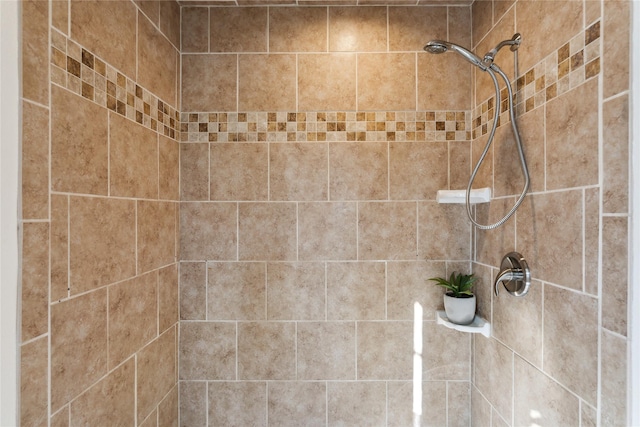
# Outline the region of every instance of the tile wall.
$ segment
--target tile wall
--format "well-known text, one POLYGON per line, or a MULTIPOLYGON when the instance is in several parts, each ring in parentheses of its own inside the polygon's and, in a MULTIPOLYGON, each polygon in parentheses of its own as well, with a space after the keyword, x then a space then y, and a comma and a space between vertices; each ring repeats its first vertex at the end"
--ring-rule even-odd
MULTIPOLYGON (((524 35, 519 52, 518 119, 531 175, 531 192, 513 218, 498 230, 474 232, 473 269, 484 281, 479 289, 480 311, 493 325, 492 338, 473 338, 472 407, 473 425, 626 425, 627 326, 629 191, 629 154, 628 115, 629 59, 628 54, 629 2, 588 2, 478 1, 473 4, 473 46, 483 53, 502 40, 510 38, 516 30, 524 35), (528 296, 517 300, 504 292, 495 297, 491 288, 503 255, 515 249, 524 255, 531 267, 533 280, 528 296)), ((476 212, 483 224, 498 220, 512 205, 524 184, 507 116, 503 112, 495 144, 478 182, 492 187, 498 199, 476 212)), ((490 79, 476 71, 473 136, 474 159, 483 148, 496 101, 491 94, 490 79)), ((512 54, 505 48, 496 59, 506 69, 513 68, 512 54)))
POLYGON ((179 363, 181 425, 412 425, 415 415, 425 425, 470 425, 470 336, 435 325, 435 310, 441 306, 442 292, 427 280, 454 270, 470 270, 471 230, 461 206, 437 205, 436 190, 462 187, 471 165, 471 68, 448 55, 437 58, 421 51, 428 39, 447 38, 470 45, 470 7, 249 7, 243 8, 183 7, 181 167, 180 359, 179 363), (414 393, 413 378, 417 378, 422 397, 414 393))
POLYGON ((178 339, 179 138, 177 122, 180 9, 176 2, 114 2, 22 1, 23 48, 22 263, 21 387, 20 425, 70 426, 75 425, 178 425, 177 343, 178 339))

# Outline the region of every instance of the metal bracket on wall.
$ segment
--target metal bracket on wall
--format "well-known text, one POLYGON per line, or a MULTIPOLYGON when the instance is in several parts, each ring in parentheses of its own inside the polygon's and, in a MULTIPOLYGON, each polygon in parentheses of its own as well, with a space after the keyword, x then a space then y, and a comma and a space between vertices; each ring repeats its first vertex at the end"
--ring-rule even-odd
POLYGON ((511 252, 503 257, 501 264, 500 271, 495 279, 494 286, 496 297, 498 294, 500 281, 511 295, 520 297, 526 295, 529 289, 531 282, 531 274, 527 263, 523 256, 516 252, 511 252))

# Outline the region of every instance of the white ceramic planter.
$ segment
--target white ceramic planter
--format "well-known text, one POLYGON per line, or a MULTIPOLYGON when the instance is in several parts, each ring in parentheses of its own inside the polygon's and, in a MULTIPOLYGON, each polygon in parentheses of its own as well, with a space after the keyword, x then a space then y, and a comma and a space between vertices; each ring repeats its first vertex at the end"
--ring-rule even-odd
POLYGON ((444 297, 444 305, 447 318, 453 323, 461 325, 467 325, 473 322, 475 316, 476 306, 476 299, 475 295, 467 298, 457 298, 449 296, 445 294, 444 297))

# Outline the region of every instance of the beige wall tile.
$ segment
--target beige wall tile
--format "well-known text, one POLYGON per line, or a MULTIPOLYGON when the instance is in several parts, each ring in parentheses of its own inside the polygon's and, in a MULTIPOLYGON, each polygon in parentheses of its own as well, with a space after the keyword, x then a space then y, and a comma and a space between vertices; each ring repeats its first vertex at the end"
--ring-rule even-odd
POLYGON ((527 197, 518 211, 517 247, 520 253, 527 254, 527 261, 536 267, 535 277, 547 281, 575 289, 582 290, 582 260, 583 222, 582 195, 580 190, 544 194, 527 197), (570 211, 573 215, 566 215, 570 211))
MULTIPOLYGON (((514 251, 516 240, 515 234, 516 222, 514 217, 496 229, 486 231, 474 229, 475 239, 475 256, 477 261, 487 264, 499 266, 504 255, 509 252, 514 251)), ((515 198, 510 197, 502 199, 495 199, 489 204, 476 205, 476 211, 475 220, 481 224, 494 224, 505 216, 512 208, 516 202, 515 198)), ((524 223, 528 225, 532 223, 524 223)))
POLYGON ((176 0, 160 1, 160 29, 162 32, 177 49, 180 49, 181 43, 181 6, 176 0))
POLYGON ((415 80, 416 70, 416 55, 412 53, 367 53, 358 55, 357 60, 358 94, 357 105, 359 110, 379 110, 383 111, 396 110, 412 110, 416 108, 416 84, 415 80))
POLYGON ((389 142, 389 178, 390 198, 397 200, 435 200, 437 190, 448 188, 448 166, 449 160, 447 142, 389 142))
POLYGON ((628 263, 629 231, 628 219, 624 217, 603 217, 602 224, 602 326, 623 336, 627 335, 627 312, 629 281, 628 263))
MULTIPOLYGON (((137 79, 139 83, 164 101, 173 106, 177 106, 177 89, 178 51, 146 18, 140 17, 138 21, 137 52, 137 79)), ((162 1, 161 6, 161 23, 164 22, 162 13, 169 4, 174 3, 173 1, 162 1)), ((179 39, 175 45, 179 46, 179 39)))
POLYGON ((318 111, 331 110, 343 111, 356 109, 356 55, 351 53, 331 53, 327 54, 298 54, 298 75, 297 79, 298 97, 298 111, 318 111))
POLYGON ((539 368, 542 368, 542 283, 533 279, 526 298, 514 298, 505 291, 504 287, 500 285, 500 295, 493 297, 492 336, 503 344, 512 349, 528 362, 539 368))
POLYGON ((182 28, 182 40, 181 53, 194 52, 208 52, 209 48, 209 8, 205 7, 190 7, 186 6, 182 8, 181 22, 182 28))
POLYGON ((487 399, 503 418, 508 419, 512 419, 513 403, 512 397, 513 391, 513 352, 508 348, 494 339, 488 339, 484 337, 479 337, 474 339, 475 346, 474 351, 474 362, 475 384, 478 389, 487 399))
POLYGON ((158 423, 158 417, 157 410, 154 410, 144 421, 139 424, 140 427, 157 427, 158 423))
POLYGON ((608 332, 604 330, 601 335, 602 342, 601 346, 602 350, 602 354, 600 364, 602 372, 601 424, 605 425, 628 425, 627 416, 627 360, 625 356, 627 353, 627 344, 624 339, 608 332))
POLYGON ((269 9, 269 52, 326 52, 327 48, 327 7, 286 8, 288 7, 273 7, 269 9))
POLYGON ((356 380, 356 339, 355 322, 302 322, 297 324, 297 378, 304 380, 356 380))
POLYGON ((471 7, 449 7, 447 15, 448 21, 448 34, 449 32, 448 40, 455 43, 472 48, 472 38, 471 30, 472 20, 471 7))
POLYGON ((170 202, 165 202, 143 201, 137 201, 137 254, 138 272, 141 273, 163 266, 165 266, 176 261, 176 256, 175 252, 176 246, 175 238, 176 234, 176 223, 175 219, 177 204, 170 202))
POLYGON ((629 171, 630 167, 629 160, 629 96, 622 96, 602 104, 604 125, 603 134, 603 171, 603 213, 625 213, 629 211, 629 202, 628 198, 629 190, 629 171))
MULTIPOLYGON (((402 427, 411 425, 415 425, 416 415, 413 408, 414 394, 414 386, 413 382, 405 381, 387 381, 388 401, 387 426, 402 427)), ((419 416, 419 425, 427 425, 442 426, 447 425, 447 384, 443 381, 422 382, 420 388, 422 395, 422 401, 420 405, 421 413, 419 416)))
POLYGON ((356 203, 342 202, 329 203, 318 202, 314 203, 299 203, 298 208, 298 252, 300 260, 356 260, 357 248, 357 216, 356 203))
POLYGON ((236 54, 214 55, 194 55, 182 54, 181 90, 182 98, 181 107, 183 112, 188 111, 237 111, 237 92, 238 82, 237 77, 238 59, 236 54), (202 86, 203 81, 208 83, 202 86))
POLYGON ((210 52, 267 52, 267 47, 268 9, 263 7, 242 7, 238 8, 210 8, 210 52))
POLYGON ((440 205, 435 202, 418 202, 418 255, 420 259, 431 260, 457 260, 470 258, 470 226, 463 205, 440 205))
POLYGON ((238 257, 242 260, 295 260, 297 256, 297 221, 296 217, 297 213, 296 205, 292 203, 240 203, 239 208, 238 219, 238 257))
POLYGON ((74 192, 88 194, 106 195, 108 188, 108 171, 107 110, 85 99, 54 85, 52 89, 51 122, 51 188, 55 191, 74 192))
POLYGON ((180 228, 181 232, 180 253, 182 260, 237 260, 237 205, 233 203, 213 203, 191 202, 181 204, 180 213, 180 228))
POLYGON ((510 0, 502 1, 494 0, 493 10, 494 22, 496 22, 515 4, 515 0, 510 0))
MULTIPOLYGON (((472 99, 471 87, 472 65, 467 63, 460 55, 436 55, 428 53, 419 53, 417 57, 418 65, 417 110, 465 110, 470 109, 472 99)), ((398 74, 405 79, 414 79, 408 74, 398 74)))
POLYGON ((109 367, 113 368, 121 363, 130 356, 140 350, 144 345, 157 336, 157 272, 152 272, 112 286, 108 289, 109 307, 109 367))
POLYGON ((415 259, 417 254, 417 224, 416 220, 417 210, 416 202, 363 202, 358 204, 358 255, 360 260, 376 260, 385 259, 402 260, 415 259))
POLYGON ((385 264, 380 262, 343 262, 339 263, 328 263, 327 268, 327 320, 370 320, 383 319, 385 312, 385 264))
POLYGON ((37 223, 22 223, 22 263, 21 276, 21 328, 20 341, 25 342, 48 332, 49 290, 49 223, 37 223))
POLYGON ((325 263, 268 263, 267 268, 267 319, 272 320, 325 320, 325 263))
POLYGON ((70 289, 72 294, 76 294, 134 276, 136 268, 135 262, 135 202, 129 200, 80 197, 70 197, 69 220, 70 246, 69 250, 70 264, 70 289))
POLYGON ((428 278, 445 276, 445 262, 440 262, 409 261, 405 262, 387 262, 387 289, 386 293, 387 307, 387 319, 402 320, 414 320, 416 313, 416 303, 421 307, 417 310, 422 310, 424 319, 434 319, 434 312, 443 307, 443 292, 428 278))
POLYGON ((329 145, 329 188, 331 200, 386 200, 388 196, 388 142, 368 142, 366 143, 333 143, 329 145))
POLYGON ((603 2, 603 21, 601 24, 605 30, 603 34, 603 54, 602 61, 603 83, 603 95, 605 99, 628 89, 630 64, 629 37, 631 23, 630 16, 630 2, 614 2, 616 3, 603 2))
POLYGON ((176 346, 176 328, 171 328, 140 351, 136 358, 137 377, 136 381, 137 399, 137 418, 139 422, 146 418, 176 384, 177 379, 176 364, 177 351, 176 346))
MULTIPOLYGON (((519 196, 524 188, 525 178, 521 168, 521 164, 514 134, 510 125, 506 126, 502 126, 497 129, 493 143, 494 147, 493 153, 494 157, 494 197, 507 196, 505 195, 519 196)), ((544 164, 544 136, 539 132, 535 132, 538 136, 537 140, 527 139, 527 147, 531 147, 531 151, 537 148, 536 158, 541 161, 537 164, 541 166, 544 164)), ((542 109, 537 109, 536 112, 542 111, 542 109)), ((542 114, 538 113, 539 117, 542 118, 542 114)))
POLYGON ((485 398, 478 390, 474 385, 472 385, 471 398, 471 406, 472 426, 491 426, 491 414, 492 410, 491 405, 485 398))
POLYGON ((515 425, 530 425, 534 423, 540 425, 579 425, 580 414, 579 409, 579 399, 574 395, 537 369, 518 356, 515 356, 514 371, 514 413, 515 425))
POLYGON ((600 202, 598 189, 585 189, 585 281, 584 290, 593 295, 598 295, 598 277, 600 269, 600 247, 599 242, 600 220, 600 202))
POLYGON ((212 320, 264 320, 266 316, 266 264, 261 262, 212 263, 208 264, 207 307, 207 319, 212 320))
POLYGON ((180 320, 206 320, 207 265, 206 262, 180 262, 180 320))
POLYGON ((470 376, 470 359, 471 351, 470 338, 469 334, 464 333, 449 329, 436 324, 434 321, 425 321, 423 324, 423 331, 422 374, 423 380, 427 381, 442 380, 467 380, 470 376), (457 355, 453 359, 451 355, 457 355))
POLYGON ((587 25, 595 21, 601 17, 602 13, 601 8, 602 10, 602 3, 596 0, 586 0, 585 3, 585 22, 587 25))
POLYGON ((586 427, 597 427, 597 418, 598 418, 596 409, 590 406, 583 402, 581 402, 581 426, 586 427))
POLYGON ((296 379, 296 339, 295 324, 291 322, 248 322, 238 324, 237 344, 238 348, 238 380, 270 380, 274 379, 285 380, 296 379))
POLYGON ((69 410, 69 406, 65 406, 65 407, 55 414, 51 416, 50 423, 50 427, 69 427, 69 416, 70 418, 69 410))
POLYGON ((181 322, 179 340, 179 380, 236 380, 236 327, 235 323, 219 322, 181 322))
POLYGON ((321 426, 326 424, 326 384, 314 382, 268 382, 268 419, 270 424, 281 426, 289 426, 293 427, 302 425, 311 426, 321 426))
POLYGON ((139 8, 154 24, 154 25, 159 26, 160 10, 160 0, 134 0, 135 3, 139 8))
POLYGON ((158 144, 159 156, 159 199, 180 200, 180 145, 178 142, 163 136, 159 136, 158 144))
POLYGON ((99 56, 131 79, 136 78, 136 26, 137 10, 133 2, 105 2, 94 0, 89 1, 79 0, 71 0, 70 10, 71 16, 71 37, 90 51, 99 56))
POLYGON ((473 46, 477 46, 479 42, 483 39, 492 27, 493 23, 493 1, 478 1, 473 3, 471 8, 472 26, 472 32, 473 46))
POLYGON ((67 35, 69 31, 69 0, 53 0, 51 3, 51 14, 52 26, 67 35))
POLYGON ((362 380, 406 380, 411 379, 413 374, 414 336, 414 323, 407 321, 403 322, 358 322, 357 327, 357 379, 362 380))
POLYGON ((107 373, 107 293, 105 288, 51 306, 51 341, 50 345, 51 369, 51 411, 55 412, 107 373))
POLYGON ((544 371, 589 403, 593 405, 596 401, 597 383, 597 349, 598 345, 597 310, 597 299, 550 285, 545 285, 544 294, 544 314, 543 349, 544 371), (565 363, 570 359, 573 363, 565 363))
POLYGON ((49 105, 49 80, 48 71, 49 41, 48 37, 49 11, 48 3, 34 0, 21 2, 22 24, 21 30, 22 40, 22 56, 22 97, 37 102, 43 105, 49 105))
POLYGON ((158 426, 179 427, 179 400, 178 387, 177 382, 172 389, 160 403, 158 406, 158 426))
POLYGON ((522 34, 528 34, 527 43, 522 43, 519 52, 520 70, 527 70, 563 44, 569 41, 583 26, 583 4, 579 2, 554 1, 543 4, 536 1, 524 1, 516 3, 516 14, 518 18, 518 31, 522 34), (549 43, 548 39, 541 35, 552 34, 556 43, 549 43))
MULTIPOLYGON (((475 188, 493 187, 494 160, 494 149, 493 144, 488 150, 488 151, 486 156, 478 170, 473 184, 475 188)), ((486 145, 486 140, 483 138, 479 138, 472 141, 471 160, 471 164, 474 169, 476 166, 486 145)), ((462 188, 466 189, 466 183, 462 188)), ((471 172, 467 175, 470 176, 471 172)))
POLYGON ((449 141, 448 145, 449 147, 449 189, 466 189, 471 172, 471 143, 468 141, 449 141))
POLYGON ((238 110, 243 111, 295 111, 296 107, 296 57, 292 54, 256 54, 254 55, 240 55, 238 61, 238 110))
POLYGON ((110 113, 109 122, 110 195, 115 196, 147 198, 157 198, 158 194, 158 137, 155 132, 114 113, 110 113))
POLYGON ((239 427, 250 425, 258 427, 263 427, 267 426, 267 387, 265 382, 214 382, 209 384, 208 401, 209 423, 213 425, 219 425, 239 427))
POLYGON ((131 359, 115 369, 70 404, 70 425, 94 425, 104 423, 115 425, 130 425, 135 424, 135 361, 131 359))
MULTIPOLYGON (((544 124, 545 117, 543 108, 537 108, 517 118, 517 123, 530 177, 530 192, 537 192, 545 190, 545 170, 544 135, 542 131, 544 124)), ((512 174, 516 174, 517 179, 516 181, 520 186, 513 184, 513 189, 509 190, 514 194, 520 194, 522 190, 524 181, 518 177, 522 176, 519 159, 519 157, 507 167, 504 161, 504 153, 501 146, 494 151, 496 162, 495 176, 498 181, 507 188, 505 184, 513 182, 512 174)), ((509 124, 509 130, 506 132, 511 132, 509 124)), ((496 185, 496 192, 499 190, 496 185)), ((509 151, 513 150, 510 146, 509 151)))
POLYGON ((547 185, 548 189, 557 189, 596 184, 598 183, 598 140, 597 133, 598 119, 597 96, 598 84, 597 79, 593 79, 577 88, 548 102, 546 109, 546 159, 547 185))
POLYGON ((51 195, 51 202, 50 248, 50 300, 53 301, 68 297, 69 275, 68 255, 69 236, 68 217, 69 213, 68 200, 68 196, 51 195))
MULTIPOLYGON (((202 381, 180 381, 179 388, 180 426, 206 426, 207 422, 207 383, 202 381)), ((223 383, 216 382, 215 387, 223 383)), ((237 399, 238 403, 244 399, 237 399)), ((234 384, 242 384, 240 383, 231 383, 234 384)))
POLYGON ((337 6, 329 8, 329 51, 340 52, 381 51, 386 51, 387 43, 387 16, 385 7, 360 7, 358 8, 337 6))
POLYGON ((22 185, 22 219, 48 219, 49 215, 49 122, 49 111, 35 104, 23 101, 22 106, 22 185))
POLYGON ((208 143, 196 143, 192 144, 180 144, 180 201, 205 200, 209 200, 209 155, 210 147, 208 143))
POLYGON ((450 426, 458 426, 465 427, 470 425, 471 417, 470 408, 471 404, 470 389, 470 383, 465 381, 466 382, 447 382, 447 402, 448 424, 450 426))
POLYGON ((267 200, 269 188, 269 147, 263 143, 213 143, 210 148, 210 200, 225 200, 229 201, 248 200, 267 200))
POLYGON ((178 272, 178 264, 173 264, 158 271, 158 305, 159 327, 159 333, 162 333, 177 322, 179 319, 179 295, 178 272))
POLYGON ((492 301, 494 290, 494 273, 491 268, 474 262, 471 270, 476 278, 473 288, 473 291, 476 297, 476 315, 484 318, 493 324, 492 309, 492 301))
POLYGON ((269 187, 271 200, 327 200, 328 186, 328 146, 324 143, 296 143, 276 144, 269 145, 269 187))
POLYGON ((418 7, 390 6, 388 10, 389 51, 420 51, 429 40, 436 39, 447 40, 447 7, 418 7))
POLYGON ((20 347, 20 393, 21 397, 20 408, 20 425, 47 425, 48 409, 48 390, 49 386, 48 377, 48 337, 46 336, 30 342, 20 347))
POLYGON ((386 389, 385 382, 377 381, 368 381, 366 382, 331 382, 327 383, 328 420, 329 425, 355 425, 361 423, 365 425, 384 425, 386 420, 386 389))

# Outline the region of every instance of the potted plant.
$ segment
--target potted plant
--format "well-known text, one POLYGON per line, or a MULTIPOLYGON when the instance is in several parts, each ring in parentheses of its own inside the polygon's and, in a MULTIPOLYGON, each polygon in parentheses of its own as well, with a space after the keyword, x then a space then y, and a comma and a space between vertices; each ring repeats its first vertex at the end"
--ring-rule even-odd
POLYGON ((453 323, 464 325, 472 323, 475 317, 476 305, 476 300, 475 296, 472 292, 472 288, 477 278, 472 274, 468 275, 452 272, 448 280, 440 277, 428 279, 436 282, 436 285, 443 287, 447 290, 444 296, 444 305, 447 318, 453 323))

